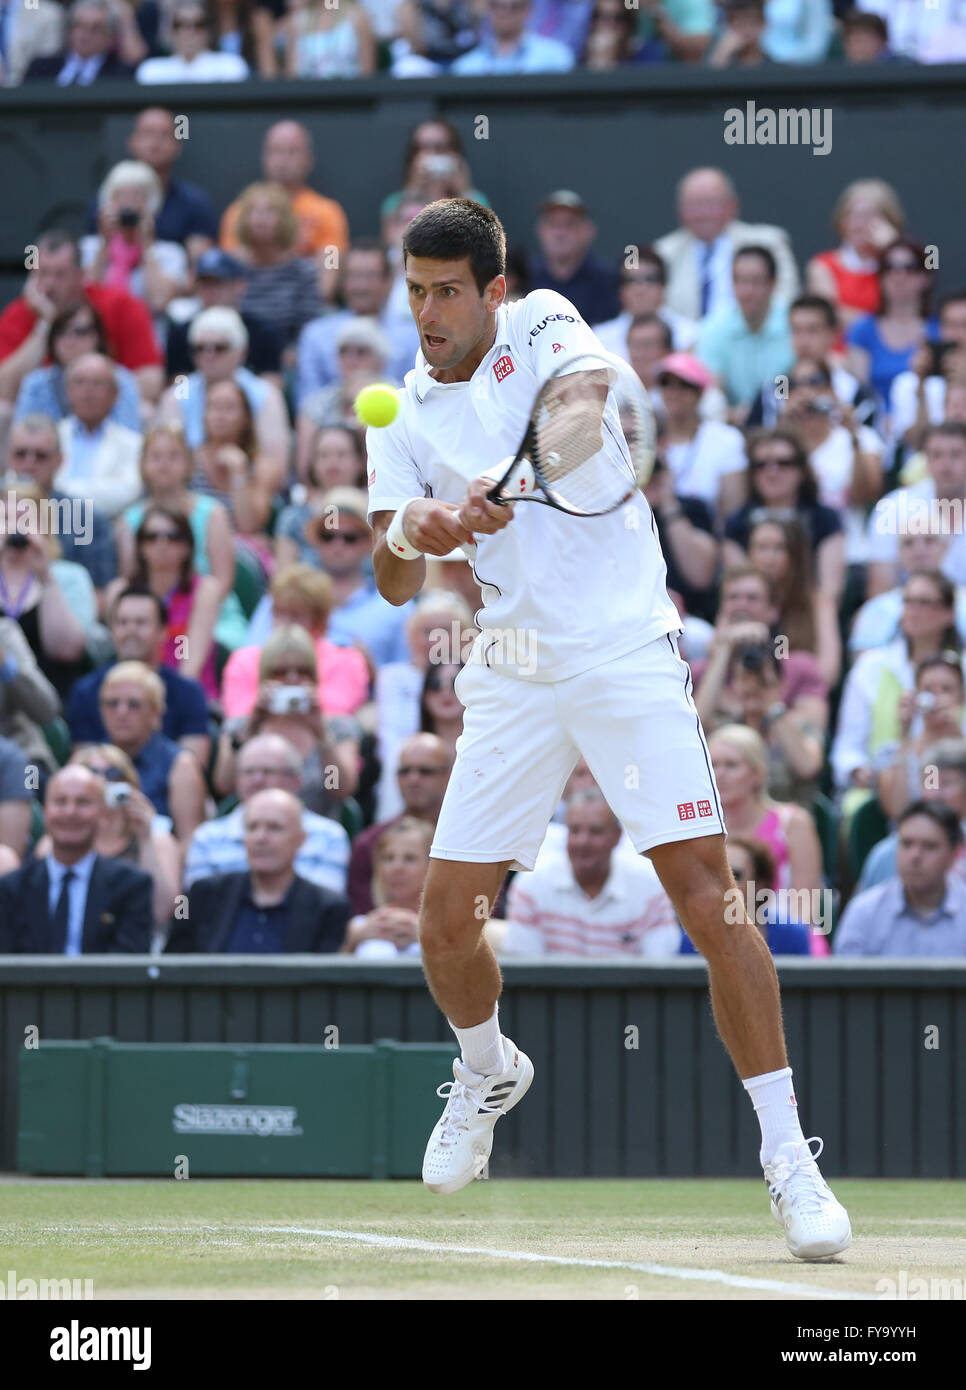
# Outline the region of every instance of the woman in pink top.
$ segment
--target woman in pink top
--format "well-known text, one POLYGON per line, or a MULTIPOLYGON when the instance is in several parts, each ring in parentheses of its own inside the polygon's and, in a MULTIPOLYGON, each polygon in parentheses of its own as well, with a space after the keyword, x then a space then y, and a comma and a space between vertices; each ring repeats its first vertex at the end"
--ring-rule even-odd
MULTIPOLYGON (((371 679, 367 660, 361 651, 352 647, 340 647, 328 641, 325 636, 333 600, 331 580, 326 574, 310 565, 297 564, 278 570, 268 589, 272 600, 274 626, 292 625, 306 629, 314 641, 318 660, 320 705, 325 715, 354 714, 368 699, 371 679)), ((224 669, 222 683, 222 704, 226 717, 247 716, 253 712, 258 688, 261 647, 252 645, 240 648, 231 655, 224 669)))
POLYGON ((795 896, 790 900, 796 916, 807 925, 817 926, 810 934, 811 954, 828 955, 828 938, 822 933, 819 918, 822 883, 821 847, 812 817, 804 808, 791 803, 773 802, 767 795, 768 755, 765 743, 758 733, 743 725, 725 725, 708 739, 712 763, 728 832, 765 842, 776 860, 775 884, 760 887, 790 890, 795 896))

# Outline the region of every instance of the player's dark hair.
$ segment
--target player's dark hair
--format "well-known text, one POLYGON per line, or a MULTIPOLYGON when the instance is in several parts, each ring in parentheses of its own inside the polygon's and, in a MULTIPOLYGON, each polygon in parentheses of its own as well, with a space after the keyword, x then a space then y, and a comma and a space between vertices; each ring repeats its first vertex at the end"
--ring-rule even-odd
POLYGON ((770 281, 774 283, 777 278, 777 263, 774 255, 767 247, 759 245, 745 245, 734 252, 733 263, 741 257, 756 256, 765 264, 770 281))
POLYGON ((155 609, 160 627, 166 627, 168 618, 168 610, 164 600, 146 586, 132 583, 126 587, 117 595, 111 607, 110 618, 113 623, 117 615, 120 605, 128 599, 142 599, 149 600, 155 609))
POLYGON ((638 315, 633 318, 627 329, 628 338, 631 331, 642 325, 650 326, 657 325, 662 333, 666 353, 670 354, 673 346, 673 335, 670 326, 656 313, 638 315))
POLYGON ((946 836, 951 847, 957 847, 963 843, 963 830, 956 812, 948 805, 941 801, 920 799, 909 804, 896 819, 897 829, 901 829, 902 825, 912 817, 924 817, 931 820, 946 836))
POLYGON ((481 295, 486 287, 496 276, 504 273, 506 262, 506 238, 500 219, 489 209, 466 198, 439 199, 425 207, 409 224, 404 233, 402 241, 405 265, 410 257, 448 262, 468 261, 474 280, 481 295))
POLYGON ((795 299, 788 308, 789 319, 791 314, 800 310, 815 311, 821 313, 825 320, 828 328, 834 330, 837 326, 838 320, 835 307, 828 299, 816 294, 803 294, 795 299))

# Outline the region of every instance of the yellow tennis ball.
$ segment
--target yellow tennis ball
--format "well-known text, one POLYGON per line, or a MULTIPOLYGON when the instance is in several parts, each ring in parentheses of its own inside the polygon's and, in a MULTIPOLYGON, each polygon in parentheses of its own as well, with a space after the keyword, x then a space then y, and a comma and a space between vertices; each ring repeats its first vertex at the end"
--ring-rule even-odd
POLYGON ((370 427, 382 428, 391 424, 398 413, 399 403, 397 392, 390 386, 383 384, 374 384, 364 388, 357 396, 354 403, 356 414, 362 423, 370 427))

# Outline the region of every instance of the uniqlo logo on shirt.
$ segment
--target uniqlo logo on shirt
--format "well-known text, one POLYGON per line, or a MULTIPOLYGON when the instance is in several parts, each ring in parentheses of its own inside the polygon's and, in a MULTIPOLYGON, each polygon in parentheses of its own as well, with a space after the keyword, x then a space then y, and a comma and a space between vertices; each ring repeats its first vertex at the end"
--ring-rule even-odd
POLYGON ((692 802, 678 804, 677 808, 680 821, 692 820, 696 817, 695 808, 692 802))
POLYGON ((505 378, 514 372, 515 368, 511 358, 507 353, 496 361, 493 367, 494 372, 498 382, 502 382, 505 378))
POLYGON ((710 817, 712 814, 712 810, 711 803, 705 799, 697 803, 697 809, 699 817, 710 817))

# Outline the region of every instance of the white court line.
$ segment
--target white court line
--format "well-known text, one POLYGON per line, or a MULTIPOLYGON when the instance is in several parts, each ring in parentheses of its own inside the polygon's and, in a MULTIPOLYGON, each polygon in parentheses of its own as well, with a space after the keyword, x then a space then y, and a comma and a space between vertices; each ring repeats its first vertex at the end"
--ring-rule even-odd
MULTIPOLYGON (((251 1226, 233 1228, 256 1234, 278 1233, 307 1235, 392 1249, 475 1256, 518 1262, 540 1263, 579 1268, 624 1270, 684 1280, 722 1284, 731 1287, 760 1290, 822 1299, 867 1301, 874 1296, 850 1290, 819 1289, 813 1286, 784 1281, 729 1274, 723 1271, 620 1261, 608 1261, 475 1247, 464 1247, 415 1239, 367 1233, 299 1227, 251 1226)), ((223 1231, 223 1227, 202 1228, 223 1231)))
MULTIPOLYGON (((781 1280, 728 1274, 721 1270, 699 1269, 642 1262, 596 1260, 481 1247, 467 1247, 380 1234, 290 1226, 259 1225, 246 1227, 230 1223, 220 1226, 205 1225, 176 1227, 115 1225, 114 1234, 139 1234, 191 1236, 195 1232, 216 1232, 224 1236, 234 1231, 257 1235, 294 1234, 356 1243, 387 1249, 420 1251, 426 1253, 474 1256, 514 1262, 548 1264, 562 1267, 622 1270, 695 1282, 701 1282, 816 1299, 843 1301, 875 1301, 875 1294, 849 1290, 828 1289, 781 1280)), ((85 1231, 104 1233, 106 1224, 79 1223, 72 1225, 52 1225, 39 1228, 48 1233, 77 1234, 85 1231)))

